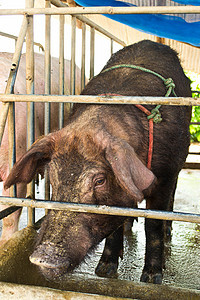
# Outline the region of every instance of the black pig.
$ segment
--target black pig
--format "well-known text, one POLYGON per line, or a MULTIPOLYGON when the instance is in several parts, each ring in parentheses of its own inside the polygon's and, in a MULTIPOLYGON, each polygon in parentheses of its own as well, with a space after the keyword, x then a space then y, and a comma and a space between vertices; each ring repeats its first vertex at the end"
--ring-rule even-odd
MULTIPOLYGON (((149 143, 149 126, 146 114, 134 105, 94 105, 79 104, 75 105, 67 126, 61 130, 46 136, 37 141, 31 148, 15 165, 5 183, 6 189, 15 183, 23 182, 27 183, 31 181, 37 171, 42 169, 46 164, 49 172, 52 189, 52 200, 57 201, 119 206, 124 207, 134 207, 145 198, 147 209, 164 210, 172 210, 178 173, 182 168, 188 152, 189 140, 189 127, 191 108, 184 106, 167 106, 163 105, 160 109, 162 116, 162 122, 154 125, 154 144, 151 170, 146 167, 149 143)), ((85 257, 102 239, 107 238, 105 248, 96 271, 99 276, 109 276, 116 272, 119 257, 122 256, 123 237, 122 224, 126 221, 124 217, 109 216, 61 211, 50 210, 43 223, 38 238, 36 247, 30 258, 31 262, 39 266, 42 272, 48 280, 53 280, 57 277, 62 278, 64 274, 78 266, 85 257)), ((123 64, 130 64, 144 67, 160 74, 166 78, 172 78, 175 84, 175 91, 177 96, 191 96, 190 83, 183 71, 176 53, 167 46, 146 40, 124 48, 112 56, 103 70, 112 66, 123 64)), ((154 75, 143 71, 124 67, 103 72, 91 80, 83 91, 83 95, 117 94, 132 96, 164 96, 166 92, 166 87, 161 79, 154 75)), ((145 282, 162 283, 164 231, 164 222, 160 220, 147 219, 145 223, 146 241, 146 249, 145 262, 141 280, 145 282)), ((145 105, 149 111, 155 106, 145 105)))

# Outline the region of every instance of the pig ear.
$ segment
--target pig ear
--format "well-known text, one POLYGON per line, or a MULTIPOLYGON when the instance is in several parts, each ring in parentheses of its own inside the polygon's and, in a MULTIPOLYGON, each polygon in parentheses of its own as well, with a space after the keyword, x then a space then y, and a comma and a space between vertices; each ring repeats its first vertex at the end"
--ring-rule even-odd
POLYGON ((4 184, 4 188, 7 189, 12 185, 18 183, 29 183, 34 177, 37 171, 41 171, 44 167, 51 159, 54 147, 54 140, 52 136, 53 135, 48 135, 35 142, 31 147, 28 152, 25 153, 17 163, 16 162, 4 184))
POLYGON ((114 173, 120 184, 129 195, 131 195, 136 202, 140 202, 144 199, 143 191, 148 189, 152 185, 155 180, 155 176, 141 161, 138 157, 133 148, 126 142, 122 140, 111 140, 107 145, 106 150, 105 148, 106 154, 106 158, 109 162, 112 168, 114 173))

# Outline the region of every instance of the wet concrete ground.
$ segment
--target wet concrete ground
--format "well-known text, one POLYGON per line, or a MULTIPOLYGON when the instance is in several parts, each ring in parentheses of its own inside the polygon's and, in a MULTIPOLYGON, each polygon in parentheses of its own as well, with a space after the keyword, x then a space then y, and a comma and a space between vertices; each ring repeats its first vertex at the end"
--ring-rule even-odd
MULTIPOLYGON (((165 250, 166 252, 166 270, 165 268, 163 283, 174 286, 187 288, 200 289, 200 225, 183 222, 173 222, 172 240, 166 244, 165 250)), ((119 263, 118 276, 119 279, 130 280, 137 282, 139 282, 144 263, 145 243, 144 222, 144 218, 139 218, 137 222, 134 223, 131 233, 125 236, 124 259, 119 263)), ((175 200, 174 210, 177 211, 195 213, 200 213, 200 186, 198 183, 200 180, 200 170, 184 170, 180 173, 175 200)), ((88 259, 86 263, 82 264, 76 272, 79 273, 86 273, 91 276, 94 276, 94 271, 102 252, 104 243, 102 242, 99 246, 94 255, 88 259)), ((145 203, 142 203, 141 207, 145 207, 145 203)))
MULTIPOLYGON (((200 225, 183 222, 173 222, 172 240, 166 244, 166 268, 164 274, 163 284, 174 286, 200 290, 200 225)), ((139 282, 144 262, 145 240, 144 227, 144 218, 139 218, 138 222, 135 222, 131 232, 125 236, 125 242, 124 259, 120 262, 118 272, 118 278, 124 280, 131 280, 135 282, 139 282)), ((182 170, 179 177, 177 191, 176 190, 174 210, 177 211, 195 213, 200 213, 200 187, 199 183, 200 179, 200 170, 182 170)), ((104 242, 102 242, 95 251, 75 272, 77 274, 84 275, 89 278, 98 278, 94 273, 95 268, 102 253, 104 242)), ((20 222, 20 229, 26 226, 26 210, 24 208, 20 222)), ((36 210, 37 218, 40 218, 44 213, 40 210, 36 210)), ((41 199, 42 195, 41 193, 37 194, 37 198, 41 199)), ((145 207, 145 203, 143 202, 140 207, 145 207)), ((0 231, 1 229, 1 222, 0 224, 0 231)))

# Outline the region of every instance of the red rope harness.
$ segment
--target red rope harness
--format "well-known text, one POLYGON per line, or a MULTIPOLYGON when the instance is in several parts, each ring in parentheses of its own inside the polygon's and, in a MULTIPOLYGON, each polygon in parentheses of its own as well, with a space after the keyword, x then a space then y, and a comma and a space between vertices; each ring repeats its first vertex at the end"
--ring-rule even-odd
MULTIPOLYGON (((149 146, 148 153, 147 168, 150 169, 151 169, 151 165, 153 152, 153 122, 154 124, 153 118, 150 118, 149 121, 149 146)), ((145 113, 148 117, 149 116, 153 113, 151 112, 141 105, 137 104, 135 104, 135 106, 145 113)), ((123 95, 115 94, 101 94, 98 96, 121 96, 123 95)))
MULTIPOLYGON (((152 117, 150 120, 149 118, 149 142, 148 157, 147 168, 150 169, 151 169, 151 165, 153 152, 153 122, 154 124, 153 119, 152 117)), ((151 116, 151 112, 141 105, 135 104, 135 106, 145 113, 145 114, 149 116, 150 114, 151 116)))

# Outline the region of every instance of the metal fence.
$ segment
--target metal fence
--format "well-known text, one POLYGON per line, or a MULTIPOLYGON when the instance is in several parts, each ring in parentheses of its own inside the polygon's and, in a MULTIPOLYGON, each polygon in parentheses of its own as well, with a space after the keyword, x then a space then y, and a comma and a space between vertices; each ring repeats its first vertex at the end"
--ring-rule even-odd
MULTIPOLYGON (((129 13, 133 14, 144 13, 200 13, 200 7, 147 7, 112 8, 108 7, 84 8, 79 7, 73 8, 66 7, 66 5, 57 0, 45 1, 46 8, 37 9, 33 7, 33 0, 26 1, 27 5, 26 9, 12 9, 10 10, 0 9, 0 15, 11 15, 20 14, 24 15, 23 22, 16 44, 16 50, 14 54, 6 89, 4 94, 0 94, 0 101, 4 102, 0 114, 0 143, 2 139, 7 118, 8 116, 9 130, 9 151, 10 169, 15 162, 15 129, 14 102, 27 102, 28 112, 27 133, 28 131, 28 149, 34 141, 34 102, 45 102, 45 126, 44 133, 48 135, 50 128, 50 102, 60 102, 59 117, 59 127, 63 127, 64 113, 64 103, 90 103, 113 104, 150 104, 175 105, 200 105, 200 99, 176 97, 165 98, 161 97, 137 97, 115 96, 75 96, 75 64, 76 19, 82 21, 82 44, 81 55, 82 59, 81 68, 81 88, 85 87, 85 46, 86 26, 90 26, 90 77, 94 77, 94 58, 95 32, 97 31, 110 38, 110 50, 113 54, 113 43, 116 42, 125 47, 124 43, 102 28, 84 16, 84 14, 100 14, 129 13), (34 53, 33 46, 33 19, 35 14, 44 14, 46 30, 45 39, 45 95, 34 95, 34 72, 33 57, 34 53), (60 48, 59 52, 60 78, 59 96, 50 95, 51 91, 50 84, 51 77, 50 26, 50 21, 51 15, 59 15, 60 21, 60 48), (65 13, 71 15, 71 23, 72 27, 71 36, 71 63, 70 72, 71 76, 70 89, 70 95, 64 95, 64 17, 65 13), (16 95, 12 94, 25 36, 26 36, 27 67, 26 76, 29 79, 27 85, 27 95, 16 95), (58 7, 51 9, 51 3, 58 7)), ((45 201, 41 200, 33 200, 16 198, 16 190, 13 186, 10 190, 10 197, 0 197, 0 203, 8 205, 15 205, 16 206, 0 212, 1 219, 20 207, 24 206, 28 207, 28 225, 32 225, 35 223, 34 208, 56 209, 83 212, 129 216, 181 221, 188 222, 200 223, 200 215, 196 214, 172 212, 162 212, 143 209, 129 209, 125 208, 101 206, 54 202, 49 200, 49 182, 46 178, 45 191, 45 201)), ((34 199, 34 181, 28 185, 27 195, 32 195, 34 199)))
MULTIPOLYGON (((0 142, 2 138, 8 113, 10 118, 8 118, 10 135, 9 139, 10 143, 10 168, 15 162, 15 136, 13 107, 15 102, 27 102, 28 110, 27 134, 28 138, 28 149, 34 141, 34 102, 45 102, 45 126, 44 133, 48 134, 50 130, 50 102, 59 102, 60 107, 59 114, 59 123, 60 129, 63 125, 64 114, 63 103, 90 103, 113 104, 134 104, 138 103, 145 104, 158 104, 162 102, 162 105, 200 105, 200 99, 173 97, 168 98, 158 97, 137 97, 115 96, 75 96, 75 64, 76 18, 82 22, 82 45, 81 54, 82 58, 81 73, 81 90, 85 84, 85 47, 86 25, 90 27, 90 78, 94 76, 94 57, 95 31, 102 33, 110 39, 110 43, 111 55, 113 51, 113 42, 117 42, 123 46, 125 46, 124 42, 118 39, 108 32, 90 20, 83 16, 84 14, 119 13, 165 13, 173 13, 177 12, 184 13, 198 13, 198 7, 147 7, 114 8, 108 7, 84 8, 78 7, 72 8, 63 3, 58 0, 52 0, 51 3, 58 7, 52 9, 49 1, 45 1, 46 8, 33 8, 33 0, 27 2, 27 7, 23 9, 0 10, 0 15, 8 15, 23 14, 24 18, 19 37, 16 42, 16 49, 11 67, 6 89, 5 94, 0 95, 0 100, 4 103, 3 108, 0 113, 0 142), (34 87, 33 42, 33 16, 36 14, 45 14, 45 27, 46 25, 45 38, 45 95, 34 95, 34 87), (60 55, 59 59, 60 69, 60 95, 56 96, 50 94, 51 67, 50 38, 50 21, 51 15, 59 15, 60 21, 60 55), (70 71, 71 75, 70 88, 70 95, 64 95, 64 14, 71 14, 72 33, 71 38, 71 66, 70 71), (11 94, 13 89, 20 58, 23 43, 26 35, 27 69, 26 78, 29 78, 27 85, 27 95, 17 95, 11 94)), ((29 219, 28 224, 34 224, 34 214, 31 206, 42 207, 36 200, 31 204, 23 200, 18 205, 16 198, 10 199, 1 198, 0 202, 6 204, 24 206, 24 202, 29 208, 29 219)), ((141 212, 137 210, 130 213, 131 209, 124 215, 139 216, 143 216, 147 217, 149 214, 148 209, 141 212)), ((34 196, 34 182, 29 184, 27 194, 34 196)), ((47 179, 45 199, 49 200, 49 183, 47 179)), ((16 197, 16 192, 14 186, 10 192, 10 196, 16 197)), ((190 216, 183 215, 182 221, 187 221, 191 220, 190 216)), ((177 220, 177 213, 170 213, 170 218, 177 220)), ((200 216, 195 215, 194 222, 200 222, 200 216)), ((157 218, 157 212, 151 212, 151 217, 157 218)), ((48 208, 55 206, 55 203, 47 204, 48 208)), ((62 203, 60 207, 55 209, 63 209, 62 203)), ((114 214, 113 208, 108 209, 114 214)), ((104 213, 109 210, 103 209, 104 213)))

